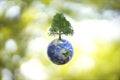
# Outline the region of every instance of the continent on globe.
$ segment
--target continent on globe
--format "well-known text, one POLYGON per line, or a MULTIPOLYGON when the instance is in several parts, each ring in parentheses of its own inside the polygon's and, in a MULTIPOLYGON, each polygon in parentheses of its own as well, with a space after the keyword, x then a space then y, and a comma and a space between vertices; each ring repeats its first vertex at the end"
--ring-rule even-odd
POLYGON ((64 39, 58 40, 60 39, 56 39, 52 41, 49 45, 47 51, 48 56, 50 60, 54 63, 58 65, 61 65, 66 63, 70 61, 73 55, 73 48, 71 44, 71 43, 64 39))
POLYGON ((61 51, 62 55, 64 55, 65 58, 68 58, 70 55, 69 51, 65 50, 67 49, 62 49, 62 53, 61 51))

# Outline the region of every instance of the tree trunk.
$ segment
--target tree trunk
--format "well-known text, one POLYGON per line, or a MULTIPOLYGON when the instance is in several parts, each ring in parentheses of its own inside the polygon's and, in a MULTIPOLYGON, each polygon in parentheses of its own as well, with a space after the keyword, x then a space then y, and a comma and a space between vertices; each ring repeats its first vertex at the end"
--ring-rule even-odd
POLYGON ((59 31, 59 40, 61 40, 61 31, 59 31))

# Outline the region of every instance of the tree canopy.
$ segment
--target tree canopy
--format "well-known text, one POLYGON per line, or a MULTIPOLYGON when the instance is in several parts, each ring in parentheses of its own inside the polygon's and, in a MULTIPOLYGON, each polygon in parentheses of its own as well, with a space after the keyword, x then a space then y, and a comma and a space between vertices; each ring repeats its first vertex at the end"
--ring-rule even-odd
POLYGON ((50 31, 50 35, 54 35, 59 34, 59 39, 61 39, 61 34, 68 35, 73 35, 73 30, 70 23, 64 16, 62 13, 56 13, 52 21, 51 28, 49 29, 50 31))

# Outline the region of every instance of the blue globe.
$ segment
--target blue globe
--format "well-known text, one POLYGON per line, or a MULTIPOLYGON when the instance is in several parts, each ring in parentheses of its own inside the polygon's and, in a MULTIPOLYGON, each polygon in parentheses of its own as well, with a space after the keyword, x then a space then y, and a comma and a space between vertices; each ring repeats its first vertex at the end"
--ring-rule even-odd
POLYGON ((71 43, 64 39, 58 40, 60 39, 56 39, 52 41, 49 45, 47 51, 48 56, 50 60, 54 63, 58 65, 61 65, 66 63, 71 60, 71 59, 73 55, 73 48, 71 44, 71 43))

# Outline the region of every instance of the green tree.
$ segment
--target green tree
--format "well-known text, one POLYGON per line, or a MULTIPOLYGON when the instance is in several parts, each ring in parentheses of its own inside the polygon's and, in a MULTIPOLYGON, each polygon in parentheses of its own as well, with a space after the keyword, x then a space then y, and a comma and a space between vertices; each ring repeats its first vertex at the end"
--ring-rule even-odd
POLYGON ((70 23, 69 24, 69 20, 68 22, 67 20, 62 13, 56 13, 56 15, 54 17, 52 21, 51 28, 49 29, 50 33, 50 35, 54 35, 58 34, 59 36, 59 40, 61 40, 61 34, 68 35, 73 35, 73 30, 70 23))

